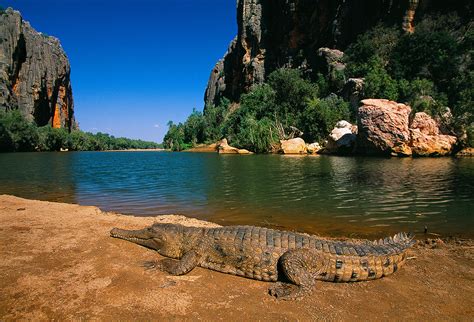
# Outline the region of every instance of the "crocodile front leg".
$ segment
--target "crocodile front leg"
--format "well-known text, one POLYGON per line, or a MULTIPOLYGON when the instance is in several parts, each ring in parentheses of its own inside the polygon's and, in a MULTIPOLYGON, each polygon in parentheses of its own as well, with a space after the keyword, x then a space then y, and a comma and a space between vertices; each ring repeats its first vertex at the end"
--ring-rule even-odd
POLYGON ((153 269, 157 268, 172 275, 183 275, 188 273, 201 263, 202 256, 196 250, 192 250, 187 252, 183 255, 181 259, 177 260, 169 258, 164 259, 160 261, 152 261, 144 263, 144 267, 147 269, 153 269))
POLYGON ((282 272, 288 279, 293 284, 280 282, 275 283, 269 290, 269 293, 279 299, 286 300, 291 300, 299 298, 310 292, 314 286, 316 278, 315 277, 323 268, 325 264, 324 259, 320 252, 307 249, 300 249, 296 250, 289 250, 282 255, 279 260, 279 266, 282 270, 282 272))

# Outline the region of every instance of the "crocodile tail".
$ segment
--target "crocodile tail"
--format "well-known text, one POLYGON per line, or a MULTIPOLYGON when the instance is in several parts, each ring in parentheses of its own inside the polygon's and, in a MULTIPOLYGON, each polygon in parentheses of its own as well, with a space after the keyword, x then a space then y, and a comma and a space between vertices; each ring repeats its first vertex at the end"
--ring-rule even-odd
POLYGON ((373 241, 374 246, 375 245, 393 245, 395 244, 402 247, 403 249, 407 249, 409 248, 417 242, 414 239, 414 234, 410 232, 411 233, 407 233, 401 232, 397 234, 396 234, 392 237, 386 237, 386 238, 373 241))

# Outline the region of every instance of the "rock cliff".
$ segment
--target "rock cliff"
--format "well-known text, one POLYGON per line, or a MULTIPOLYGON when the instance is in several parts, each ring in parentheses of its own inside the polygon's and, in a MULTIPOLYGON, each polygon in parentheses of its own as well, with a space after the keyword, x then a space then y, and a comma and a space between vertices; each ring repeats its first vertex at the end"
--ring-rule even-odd
POLYGON ((325 58, 318 54, 318 49, 322 47, 335 48, 343 50, 359 35, 382 21, 386 23, 397 24, 406 32, 413 32, 416 27, 416 20, 429 13, 439 12, 458 11, 460 15, 469 15, 472 11, 470 0, 449 1, 427 0, 369 0, 365 1, 351 0, 237 0, 237 11, 238 34, 231 43, 226 54, 214 67, 210 76, 204 99, 207 104, 217 104, 223 96, 237 103, 241 94, 247 92, 253 84, 264 82, 268 74, 281 67, 299 68, 310 77, 319 72, 327 73, 325 58))
POLYGON ((23 20, 19 12, 10 8, 0 13, 0 110, 6 110, 19 109, 28 120, 35 121, 38 126, 49 124, 55 128, 65 128, 70 130, 76 126, 74 115, 74 110, 72 90, 70 79, 70 67, 68 59, 58 39, 38 32, 31 27, 29 23, 23 20))

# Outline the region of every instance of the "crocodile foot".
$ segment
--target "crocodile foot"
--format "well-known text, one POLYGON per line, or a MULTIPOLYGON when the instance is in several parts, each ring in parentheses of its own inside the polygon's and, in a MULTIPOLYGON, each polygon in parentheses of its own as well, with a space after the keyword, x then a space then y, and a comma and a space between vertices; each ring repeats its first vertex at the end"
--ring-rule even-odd
POLYGON ((287 283, 278 282, 269 288, 269 294, 275 297, 280 300, 294 300, 302 297, 303 293, 301 287, 300 287, 296 285, 287 283))
POLYGON ((159 269, 159 261, 145 261, 144 263, 143 261, 142 267, 144 267, 144 269, 148 271, 155 270, 159 269))

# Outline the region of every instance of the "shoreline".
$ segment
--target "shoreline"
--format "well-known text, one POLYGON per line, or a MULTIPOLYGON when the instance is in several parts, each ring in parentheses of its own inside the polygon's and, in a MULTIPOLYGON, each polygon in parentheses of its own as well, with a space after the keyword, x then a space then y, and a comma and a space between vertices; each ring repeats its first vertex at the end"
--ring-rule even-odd
POLYGON ((158 271, 145 271, 142 266, 144 261, 161 258, 155 252, 131 243, 109 237, 110 228, 140 229, 156 221, 180 223, 190 225, 211 225, 215 224, 181 216, 137 217, 101 211, 98 207, 30 200, 1 194, 0 199, 0 247, 2 254, 0 265, 0 320, 23 319, 47 320, 54 319, 146 320, 167 318, 182 319, 247 319, 312 320, 316 319, 343 320, 394 319, 435 319, 473 320, 474 314, 474 290, 472 284, 474 277, 474 240, 429 240, 428 244, 420 241, 409 253, 410 260, 395 274, 376 281, 354 283, 337 283, 317 282, 313 294, 295 302, 277 301, 267 294, 269 283, 252 280, 198 268, 183 276, 170 276, 158 271))

